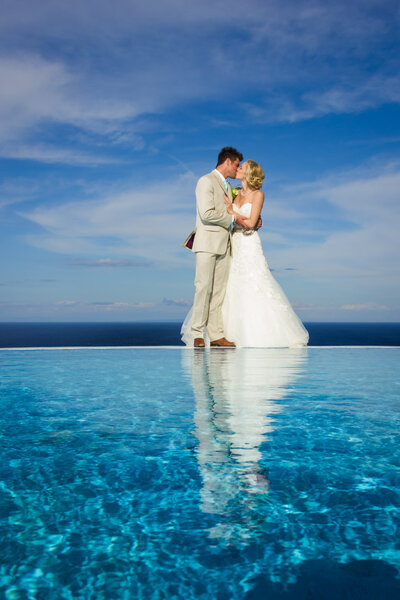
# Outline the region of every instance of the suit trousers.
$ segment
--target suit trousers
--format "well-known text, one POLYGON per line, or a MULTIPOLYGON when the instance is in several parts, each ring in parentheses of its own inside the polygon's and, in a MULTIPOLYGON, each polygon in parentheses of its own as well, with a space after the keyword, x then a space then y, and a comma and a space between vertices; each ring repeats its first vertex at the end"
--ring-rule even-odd
POLYGON ((219 255, 206 252, 196 252, 195 294, 194 298, 192 318, 192 330, 194 338, 204 338, 204 329, 206 326, 211 342, 224 336, 224 330, 221 310, 225 294, 229 271, 230 259, 229 245, 227 250, 224 255, 219 255))

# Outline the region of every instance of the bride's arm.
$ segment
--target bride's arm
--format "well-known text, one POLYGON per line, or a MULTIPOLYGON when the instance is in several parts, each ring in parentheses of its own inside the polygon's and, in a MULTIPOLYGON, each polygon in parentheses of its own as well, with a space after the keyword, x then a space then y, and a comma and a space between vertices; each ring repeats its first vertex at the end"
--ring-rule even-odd
POLYGON ((234 222, 238 224, 246 229, 250 228, 248 224, 247 223, 248 219, 239 213, 236 212, 233 207, 233 203, 231 199, 226 195, 225 194, 225 199, 224 197, 226 207, 228 214, 233 215, 234 219, 234 222))
POLYGON ((259 190, 254 194, 253 199, 250 217, 245 220, 246 226, 251 229, 255 228, 259 220, 261 213, 263 205, 264 197, 264 193, 259 190))

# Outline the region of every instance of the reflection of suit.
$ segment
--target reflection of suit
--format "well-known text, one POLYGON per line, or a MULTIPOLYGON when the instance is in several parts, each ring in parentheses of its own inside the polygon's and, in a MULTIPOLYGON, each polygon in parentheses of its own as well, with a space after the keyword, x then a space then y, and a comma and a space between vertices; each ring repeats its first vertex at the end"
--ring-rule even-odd
POLYGON ((221 178, 215 170, 199 179, 196 189, 196 203, 197 207, 196 228, 196 234, 192 250, 196 253, 195 293, 192 318, 192 330, 194 338, 204 337, 204 329, 206 325, 211 340, 215 340, 224 336, 221 309, 225 293, 229 268, 230 226, 233 218, 227 212, 224 200, 225 193, 232 198, 229 183, 227 192, 221 178))
POLYGON ((185 353, 183 356, 185 364, 185 369, 191 376, 196 405, 196 409, 194 414, 195 434, 199 441, 196 456, 202 481, 200 492, 201 501, 200 508, 205 513, 223 514, 227 506, 232 502, 237 493, 236 473, 232 466, 229 440, 231 435, 229 424, 228 399, 225 389, 225 381, 223 375, 224 363, 228 358, 227 353, 223 351, 185 353), (216 369, 220 372, 215 379, 216 369))

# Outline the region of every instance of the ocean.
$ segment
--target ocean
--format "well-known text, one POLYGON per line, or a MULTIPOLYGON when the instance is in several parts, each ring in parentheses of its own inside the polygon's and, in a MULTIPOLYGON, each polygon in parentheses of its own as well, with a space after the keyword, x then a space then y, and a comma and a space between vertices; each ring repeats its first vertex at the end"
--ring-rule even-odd
MULTIPOLYGON (((181 322, 119 322, 117 323, 0 323, 0 348, 44 347, 97 346, 176 346, 182 345, 180 338, 181 322)), ((314 322, 305 324, 310 334, 309 346, 400 346, 400 323, 331 323, 314 322)))

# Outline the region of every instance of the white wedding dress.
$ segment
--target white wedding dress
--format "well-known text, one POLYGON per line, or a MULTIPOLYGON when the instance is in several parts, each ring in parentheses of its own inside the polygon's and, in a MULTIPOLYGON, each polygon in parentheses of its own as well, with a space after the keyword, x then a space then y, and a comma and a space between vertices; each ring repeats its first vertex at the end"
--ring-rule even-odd
MULTIPOLYGON (((301 321, 295 313, 282 289, 272 275, 263 253, 260 238, 256 231, 244 232, 240 230, 232 234, 232 256, 226 292, 222 309, 225 337, 235 343, 237 347, 301 347, 307 345, 309 336, 301 321)), ((191 330, 191 310, 183 323, 181 331, 182 341, 188 346, 193 346, 193 336, 191 330)), ((234 205, 234 210, 248 218, 251 212, 251 203, 246 203, 238 208, 234 205)), ((207 346, 209 341, 205 335, 207 346)))

